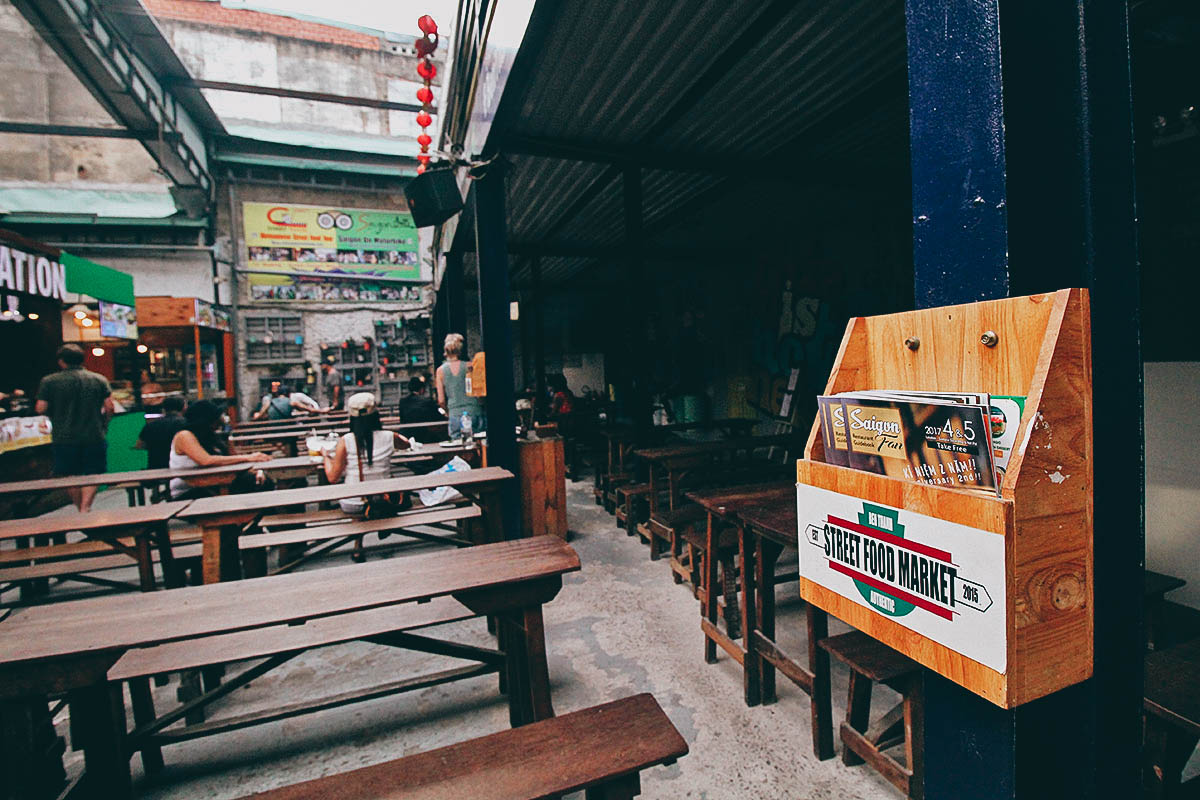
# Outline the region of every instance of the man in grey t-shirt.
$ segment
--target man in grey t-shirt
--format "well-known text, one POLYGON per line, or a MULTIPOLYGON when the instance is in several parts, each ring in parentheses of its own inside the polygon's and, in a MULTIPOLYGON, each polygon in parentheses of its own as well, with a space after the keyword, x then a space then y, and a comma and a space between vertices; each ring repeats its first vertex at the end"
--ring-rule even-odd
MULTIPOLYGON (((102 473, 106 471, 106 426, 114 408, 108 381, 105 377, 83 368, 84 353, 77 345, 65 344, 56 352, 59 371, 44 377, 38 387, 36 412, 50 416, 52 428, 52 448, 55 476, 69 476, 102 473)), ((91 509, 97 486, 68 488, 67 492, 78 509, 85 512, 91 509)))
POLYGON ((323 374, 321 380, 328 409, 340 409, 342 405, 342 381, 340 373, 328 363, 322 363, 321 368, 323 374))

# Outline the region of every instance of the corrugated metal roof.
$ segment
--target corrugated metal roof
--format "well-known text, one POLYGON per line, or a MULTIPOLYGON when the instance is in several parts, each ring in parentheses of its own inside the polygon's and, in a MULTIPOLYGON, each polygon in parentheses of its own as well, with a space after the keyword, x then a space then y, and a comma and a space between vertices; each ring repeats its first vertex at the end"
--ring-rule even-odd
MULTIPOLYGON (((777 172, 795 177, 820 169, 825 174, 895 167, 907 161, 908 140, 904 3, 900 0, 797 0, 793 2, 730 3, 722 0, 565 0, 550 29, 530 46, 536 54, 531 79, 525 86, 507 85, 497 119, 507 119, 506 129, 494 128, 491 135, 502 153, 506 137, 566 144, 600 154, 590 162, 543 156, 513 155, 509 183, 509 240, 519 245, 546 245, 551 253, 617 247, 625 239, 622 180, 618 173, 623 155, 649 164, 642 172, 643 228, 651 239, 662 222, 679 223, 681 205, 702 201, 730 179, 729 170, 743 164, 749 173, 777 172), (655 167, 653 152, 720 169, 687 172, 655 167), (520 102, 520 113, 505 115, 506 104, 520 102)), ((541 259, 544 283, 569 281, 603 258, 554 256, 541 259)), ((513 276, 518 286, 528 280, 528 267, 518 266, 513 276)))

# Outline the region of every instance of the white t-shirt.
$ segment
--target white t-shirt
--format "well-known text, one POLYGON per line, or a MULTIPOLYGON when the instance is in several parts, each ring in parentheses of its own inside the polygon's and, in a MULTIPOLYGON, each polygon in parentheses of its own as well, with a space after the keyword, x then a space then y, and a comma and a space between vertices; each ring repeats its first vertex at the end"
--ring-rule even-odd
POLYGON ((298 403, 301 406, 312 411, 318 411, 320 408, 319 404, 310 396, 302 392, 296 391, 292 391, 289 396, 294 406, 298 403))
MULTIPOLYGON (((391 475, 391 460, 394 450, 395 435, 392 431, 379 430, 373 432, 372 462, 369 464, 364 460, 362 464, 362 479, 368 481, 385 479, 391 475)), ((345 483, 358 483, 360 479, 359 474, 359 458, 354 434, 348 433, 342 436, 346 451, 347 460, 344 478, 345 483)), ((360 497, 340 499, 339 504, 343 512, 350 514, 361 513, 365 503, 364 499, 360 497)))

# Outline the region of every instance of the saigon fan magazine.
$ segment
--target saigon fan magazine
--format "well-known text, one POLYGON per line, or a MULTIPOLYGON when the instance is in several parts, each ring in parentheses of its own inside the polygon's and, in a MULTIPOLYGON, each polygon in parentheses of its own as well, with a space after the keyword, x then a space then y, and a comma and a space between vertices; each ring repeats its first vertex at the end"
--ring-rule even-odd
POLYGON ((985 394, 888 391, 867 391, 817 397, 824 444, 826 462, 921 483, 969 490, 998 496, 1024 405, 1024 397, 992 396, 985 394))

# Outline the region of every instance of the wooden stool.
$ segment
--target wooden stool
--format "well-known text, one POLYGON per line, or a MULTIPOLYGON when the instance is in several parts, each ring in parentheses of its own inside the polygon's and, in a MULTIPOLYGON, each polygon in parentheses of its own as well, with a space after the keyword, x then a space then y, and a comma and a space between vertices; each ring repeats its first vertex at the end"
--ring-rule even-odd
POLYGON ((858 630, 820 640, 820 646, 850 668, 850 677, 846 721, 840 726, 840 736, 844 746, 843 763, 850 766, 866 762, 907 796, 919 800, 923 797, 923 685, 919 664, 858 630), (877 682, 887 685, 902 694, 903 700, 871 725, 869 720, 872 685, 877 682), (907 768, 883 751, 904 742, 907 768))
MULTIPOLYGON (((706 532, 698 526, 688 526, 682 533, 691 554, 692 580, 702 598, 708 598, 709 578, 713 579, 712 592, 720 591, 724 604, 723 615, 729 639, 740 639, 740 606, 738 598, 739 587, 736 563, 738 552, 738 537, 736 528, 724 526, 718 535, 715 555, 708 553, 706 546, 706 532), (719 577, 717 571, 718 565, 720 569, 719 577)), ((706 636, 705 649, 705 663, 716 663, 716 644, 706 636)))
POLYGON ((648 496, 650 489, 649 483, 634 483, 630 482, 617 487, 615 491, 616 505, 615 515, 618 527, 624 528, 629 536, 633 536, 640 521, 638 511, 638 501, 648 496))

